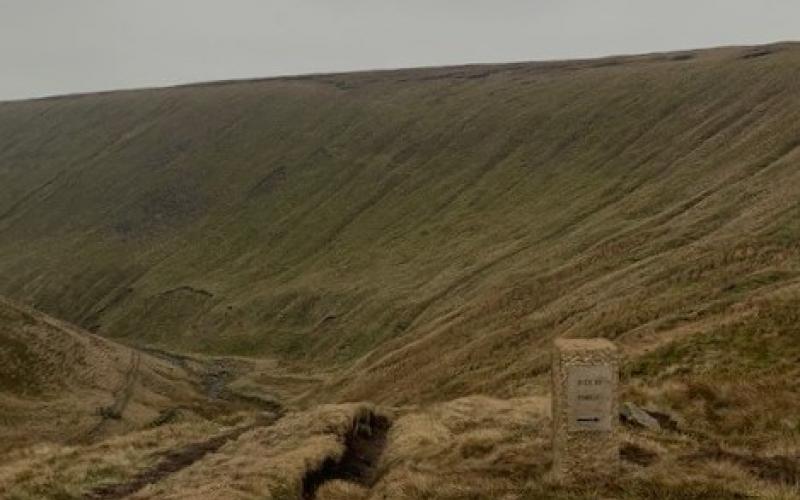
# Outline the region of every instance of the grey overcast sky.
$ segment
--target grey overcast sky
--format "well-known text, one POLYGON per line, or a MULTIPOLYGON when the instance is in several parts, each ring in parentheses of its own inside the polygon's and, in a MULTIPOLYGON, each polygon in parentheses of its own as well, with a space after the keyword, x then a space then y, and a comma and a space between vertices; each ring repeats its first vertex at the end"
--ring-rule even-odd
POLYGON ((800 0, 324 0, 0 0, 0 100, 112 89, 167 85, 187 82, 319 72, 473 63, 557 59, 728 45, 753 44, 800 39, 800 0))

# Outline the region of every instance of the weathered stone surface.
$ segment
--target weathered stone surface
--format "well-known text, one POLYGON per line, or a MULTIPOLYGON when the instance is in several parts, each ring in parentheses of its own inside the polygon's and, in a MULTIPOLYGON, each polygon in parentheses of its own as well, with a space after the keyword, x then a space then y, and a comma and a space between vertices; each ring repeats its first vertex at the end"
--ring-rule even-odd
POLYGON ((621 416, 625 422, 652 430, 656 431, 661 430, 661 426, 658 420, 645 410, 644 410, 632 402, 625 402, 622 406, 620 413, 621 416))
POLYGON ((604 339, 557 339, 554 344, 552 372, 552 384, 553 448, 554 452, 553 471, 555 478, 565 482, 612 475, 617 472, 619 465, 618 422, 618 379, 619 365, 617 348, 609 341, 604 339))
POLYGON ((567 399, 568 427, 570 431, 612 431, 612 416, 610 412, 614 396, 611 382, 613 377, 611 365, 606 364, 591 366, 581 365, 567 366, 567 399))

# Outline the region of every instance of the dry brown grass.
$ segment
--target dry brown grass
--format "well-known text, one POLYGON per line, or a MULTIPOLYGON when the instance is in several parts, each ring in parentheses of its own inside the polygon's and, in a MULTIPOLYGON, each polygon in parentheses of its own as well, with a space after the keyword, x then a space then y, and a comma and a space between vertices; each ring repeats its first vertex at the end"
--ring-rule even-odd
POLYGON ((553 482, 548 474, 551 461, 549 407, 547 398, 523 398, 504 400, 476 396, 420 408, 381 410, 365 404, 323 405, 310 410, 290 414, 273 427, 256 429, 167 479, 140 491, 134 498, 208 499, 225 498, 253 499, 257 498, 296 499, 302 496, 304 477, 327 461, 340 459, 345 452, 345 436, 364 415, 376 411, 395 416, 386 448, 377 465, 378 481, 370 486, 339 479, 323 483, 314 496, 319 500, 370 499, 574 499, 583 498, 666 499, 763 498, 786 499, 798 497, 797 485, 763 476, 735 455, 705 453, 708 444, 687 433, 671 431, 651 432, 625 428, 623 435, 623 473, 605 483, 565 485, 553 482))
MULTIPOLYGON (((733 448, 712 449, 703 435, 677 430, 655 432, 625 428, 623 432, 623 473, 605 483, 564 485, 554 482, 548 473, 551 461, 549 399, 536 397, 501 400, 480 395, 426 406, 385 409, 366 404, 321 405, 309 410, 289 413, 274 426, 254 429, 180 471, 133 494, 132 499, 216 499, 221 498, 294 500, 302 497, 304 478, 327 462, 339 460, 346 452, 346 436, 371 413, 385 414, 393 419, 385 449, 376 466, 376 483, 365 484, 338 478, 322 483, 314 496, 318 500, 371 499, 550 499, 609 498, 634 499, 798 498, 798 484, 758 469, 779 463, 733 448)), ((153 467, 164 452, 225 430, 206 422, 183 422, 113 438, 99 444, 79 447, 37 447, 15 454, 7 467, 0 468, 0 484, 14 499, 53 498, 75 498, 99 485, 128 481, 144 468, 153 467)))
POLYGON ((106 439, 96 444, 67 446, 55 444, 40 444, 15 450, 2 456, 0 468, 0 496, 12 500, 33 500, 49 498, 78 498, 98 485, 120 481, 131 477, 138 471, 158 462, 160 455, 175 447, 195 440, 204 439, 209 435, 220 431, 220 426, 201 419, 185 417, 186 421, 181 421, 165 426, 106 439))
POLYGON ((500 498, 515 491, 529 480, 541 478, 546 472, 551 459, 549 451, 550 443, 549 400, 541 398, 523 398, 512 400, 499 400, 486 397, 472 397, 434 405, 428 408, 412 411, 400 417, 392 427, 386 451, 381 461, 381 467, 386 471, 369 498, 415 499, 420 498, 500 498))
POLYGON ((604 484, 565 485, 554 483, 548 474, 551 460, 549 402, 546 398, 523 398, 504 400, 482 397, 469 397, 410 411, 399 417, 390 431, 390 438, 381 462, 383 476, 366 497, 372 499, 448 499, 619 498, 743 498, 753 496, 772 498, 796 498, 800 493, 795 483, 767 480, 739 462, 710 457, 694 461, 684 459, 705 445, 683 432, 647 432, 625 428, 622 438, 625 444, 649 456, 645 466, 629 458, 623 461, 623 473, 604 484))
POLYGON ((44 442, 63 443, 93 442, 104 437, 139 429, 157 421, 162 411, 184 409, 188 411, 206 402, 195 376, 181 367, 97 336, 0 297, 0 391, 0 452, 44 442))
POLYGON ((338 480, 334 480, 325 484, 317 493, 316 498, 319 500, 362 500, 369 498, 369 490, 362 486, 344 481, 338 480))
POLYGON ((339 459, 345 452, 345 436, 374 409, 371 405, 361 404, 344 405, 322 405, 306 412, 289 414, 272 427, 258 429, 242 435, 237 440, 226 445, 216 453, 160 483, 144 489, 133 497, 141 499, 182 499, 251 498, 298 499, 303 493, 303 479, 307 472, 320 468, 327 459, 339 459))

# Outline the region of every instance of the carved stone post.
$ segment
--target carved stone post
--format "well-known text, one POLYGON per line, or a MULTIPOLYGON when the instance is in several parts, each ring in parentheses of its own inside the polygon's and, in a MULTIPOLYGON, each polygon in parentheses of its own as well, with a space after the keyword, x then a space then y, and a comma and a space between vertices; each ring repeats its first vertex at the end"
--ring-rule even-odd
POLYGON ((617 348, 610 341, 603 339, 557 339, 554 344, 552 375, 552 388, 553 449, 554 453, 553 472, 557 480, 566 482, 589 479, 613 475, 619 470, 618 419, 618 394, 619 364, 617 348))

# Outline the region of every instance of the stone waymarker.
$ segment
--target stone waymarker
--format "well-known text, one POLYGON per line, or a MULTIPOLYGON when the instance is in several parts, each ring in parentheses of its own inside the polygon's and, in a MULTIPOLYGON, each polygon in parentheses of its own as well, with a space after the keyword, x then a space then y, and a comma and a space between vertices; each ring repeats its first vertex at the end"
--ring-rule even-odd
POLYGON ((619 363, 617 349, 610 341, 603 339, 556 339, 554 346, 552 377, 553 390, 552 394, 553 444, 554 455, 553 472, 557 479, 563 481, 579 480, 612 475, 617 471, 619 463, 617 427, 617 392, 619 363))

